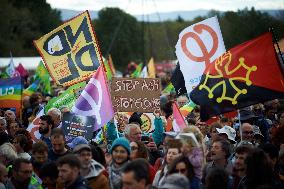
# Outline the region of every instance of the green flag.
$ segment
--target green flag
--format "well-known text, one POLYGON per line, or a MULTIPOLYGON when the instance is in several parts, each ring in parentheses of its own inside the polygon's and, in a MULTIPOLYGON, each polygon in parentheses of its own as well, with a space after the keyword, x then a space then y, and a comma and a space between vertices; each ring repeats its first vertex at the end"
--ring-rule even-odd
POLYGON ((175 92, 175 89, 172 83, 170 82, 167 86, 162 92, 163 93, 168 93, 175 92))
POLYGON ((110 67, 109 63, 107 59, 103 59, 103 62, 106 74, 108 82, 109 81, 112 79, 113 75, 113 74, 110 67))
POLYGON ((36 70, 35 75, 35 80, 39 79, 41 84, 42 92, 46 94, 51 94, 51 90, 50 77, 49 73, 45 67, 42 61, 41 60, 36 70))
POLYGON ((144 63, 140 63, 136 68, 136 69, 131 75, 131 77, 135 78, 139 78, 142 70, 143 64, 144 63))
POLYGON ((78 83, 69 87, 66 91, 57 97, 53 98, 49 101, 45 107, 45 112, 46 112, 53 107, 58 109, 63 106, 67 106, 70 110, 74 105, 76 100, 76 93, 75 95, 76 90, 81 89, 79 88, 83 88, 86 86, 86 82, 84 81, 85 82, 78 83))

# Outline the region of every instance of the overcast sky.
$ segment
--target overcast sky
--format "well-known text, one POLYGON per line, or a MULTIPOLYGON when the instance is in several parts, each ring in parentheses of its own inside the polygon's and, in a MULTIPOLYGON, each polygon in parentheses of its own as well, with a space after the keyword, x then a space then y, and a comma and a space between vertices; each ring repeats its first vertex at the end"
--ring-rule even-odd
POLYGON ((284 9, 284 0, 47 0, 48 4, 49 2, 53 8, 61 8, 75 10, 99 10, 105 7, 118 7, 123 10, 131 14, 135 14, 136 15, 141 14, 161 12, 166 12, 183 10, 184 11, 188 10, 205 9, 212 9, 224 11, 231 10, 236 11, 234 10, 242 9, 246 7, 250 8, 253 6, 257 9, 284 9))

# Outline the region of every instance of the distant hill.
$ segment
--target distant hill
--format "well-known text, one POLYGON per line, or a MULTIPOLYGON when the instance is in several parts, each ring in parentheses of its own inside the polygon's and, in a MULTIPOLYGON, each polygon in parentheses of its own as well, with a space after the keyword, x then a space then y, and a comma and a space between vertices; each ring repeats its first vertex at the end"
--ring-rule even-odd
MULTIPOLYGON (((149 22, 155 22, 171 20, 176 20, 179 16, 185 20, 192 20, 196 17, 201 16, 206 16, 210 10, 205 10, 199 9, 201 10, 185 11, 177 11, 171 12, 157 13, 153 13, 145 15, 133 15, 137 20, 141 21, 143 20, 149 22)), ((64 9, 58 9, 61 13, 61 17, 63 21, 65 21, 81 13, 83 11, 79 11, 64 9)), ((261 10, 261 12, 265 12, 274 17, 278 15, 279 10, 261 10)), ((98 18, 98 11, 89 11, 92 20, 98 18)))

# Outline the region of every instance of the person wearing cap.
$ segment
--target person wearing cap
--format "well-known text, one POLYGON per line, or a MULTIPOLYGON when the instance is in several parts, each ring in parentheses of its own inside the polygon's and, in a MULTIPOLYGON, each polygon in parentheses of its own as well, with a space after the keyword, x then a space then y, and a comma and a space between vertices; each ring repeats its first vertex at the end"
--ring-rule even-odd
POLYGON ((81 163, 80 175, 84 177, 87 181, 87 185, 92 189, 98 189, 96 188, 103 189, 109 189, 109 185, 107 177, 104 174, 105 168, 99 163, 93 159, 92 160, 92 156, 91 147, 87 144, 79 144, 74 147, 73 152, 73 153, 77 155, 81 163))
POLYGON ((114 140, 110 149, 110 152, 112 157, 112 161, 109 166, 108 169, 109 178, 110 188, 113 189, 118 189, 122 187, 122 184, 121 175, 124 168, 127 164, 130 158, 130 151, 131 153, 130 145, 129 141, 124 137, 121 137, 114 140))
POLYGON ((71 142, 66 145, 72 150, 78 145, 83 144, 88 144, 88 141, 82 136, 78 136, 74 138, 71 142))
POLYGON ((237 142, 235 141, 236 133, 235 129, 232 128, 232 127, 225 125, 225 126, 219 129, 220 128, 216 128, 217 131, 219 136, 220 136, 225 140, 226 140, 231 143, 234 144, 237 142))
POLYGON ((165 181, 163 183, 159 188, 160 189, 190 189, 190 185, 189 181, 187 177, 181 174, 175 173, 176 174, 172 174, 166 177, 165 181))

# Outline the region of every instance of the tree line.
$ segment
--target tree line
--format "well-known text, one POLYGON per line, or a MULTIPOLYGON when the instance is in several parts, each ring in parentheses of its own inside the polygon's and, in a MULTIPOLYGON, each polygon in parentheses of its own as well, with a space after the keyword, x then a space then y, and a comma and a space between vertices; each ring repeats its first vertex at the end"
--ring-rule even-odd
MULTIPOLYGON (((180 32, 186 27, 210 17, 217 15, 218 17, 226 49, 229 49, 245 41, 253 38, 267 31, 269 27, 273 27, 276 34, 280 39, 284 37, 284 12, 279 10, 278 19, 267 14, 254 9, 254 8, 235 11, 219 12, 213 10, 203 17, 197 17, 189 22, 179 16, 175 21, 157 22, 141 22, 131 15, 118 8, 106 8, 99 11, 98 15, 98 19, 92 21, 101 49, 102 55, 106 56, 110 53, 117 68, 125 68, 130 61, 141 62, 146 63, 152 56, 157 61, 176 59, 175 52, 175 46, 180 32)), ((34 1, 26 0, 1 0, 1 4, 0 11, 1 15, 0 20, 0 56, 5 57, 10 56, 10 51, 15 56, 37 56, 39 55, 32 43, 33 39, 37 39, 62 24, 62 22, 59 11, 54 9, 44 0, 38 0, 34 1)))

